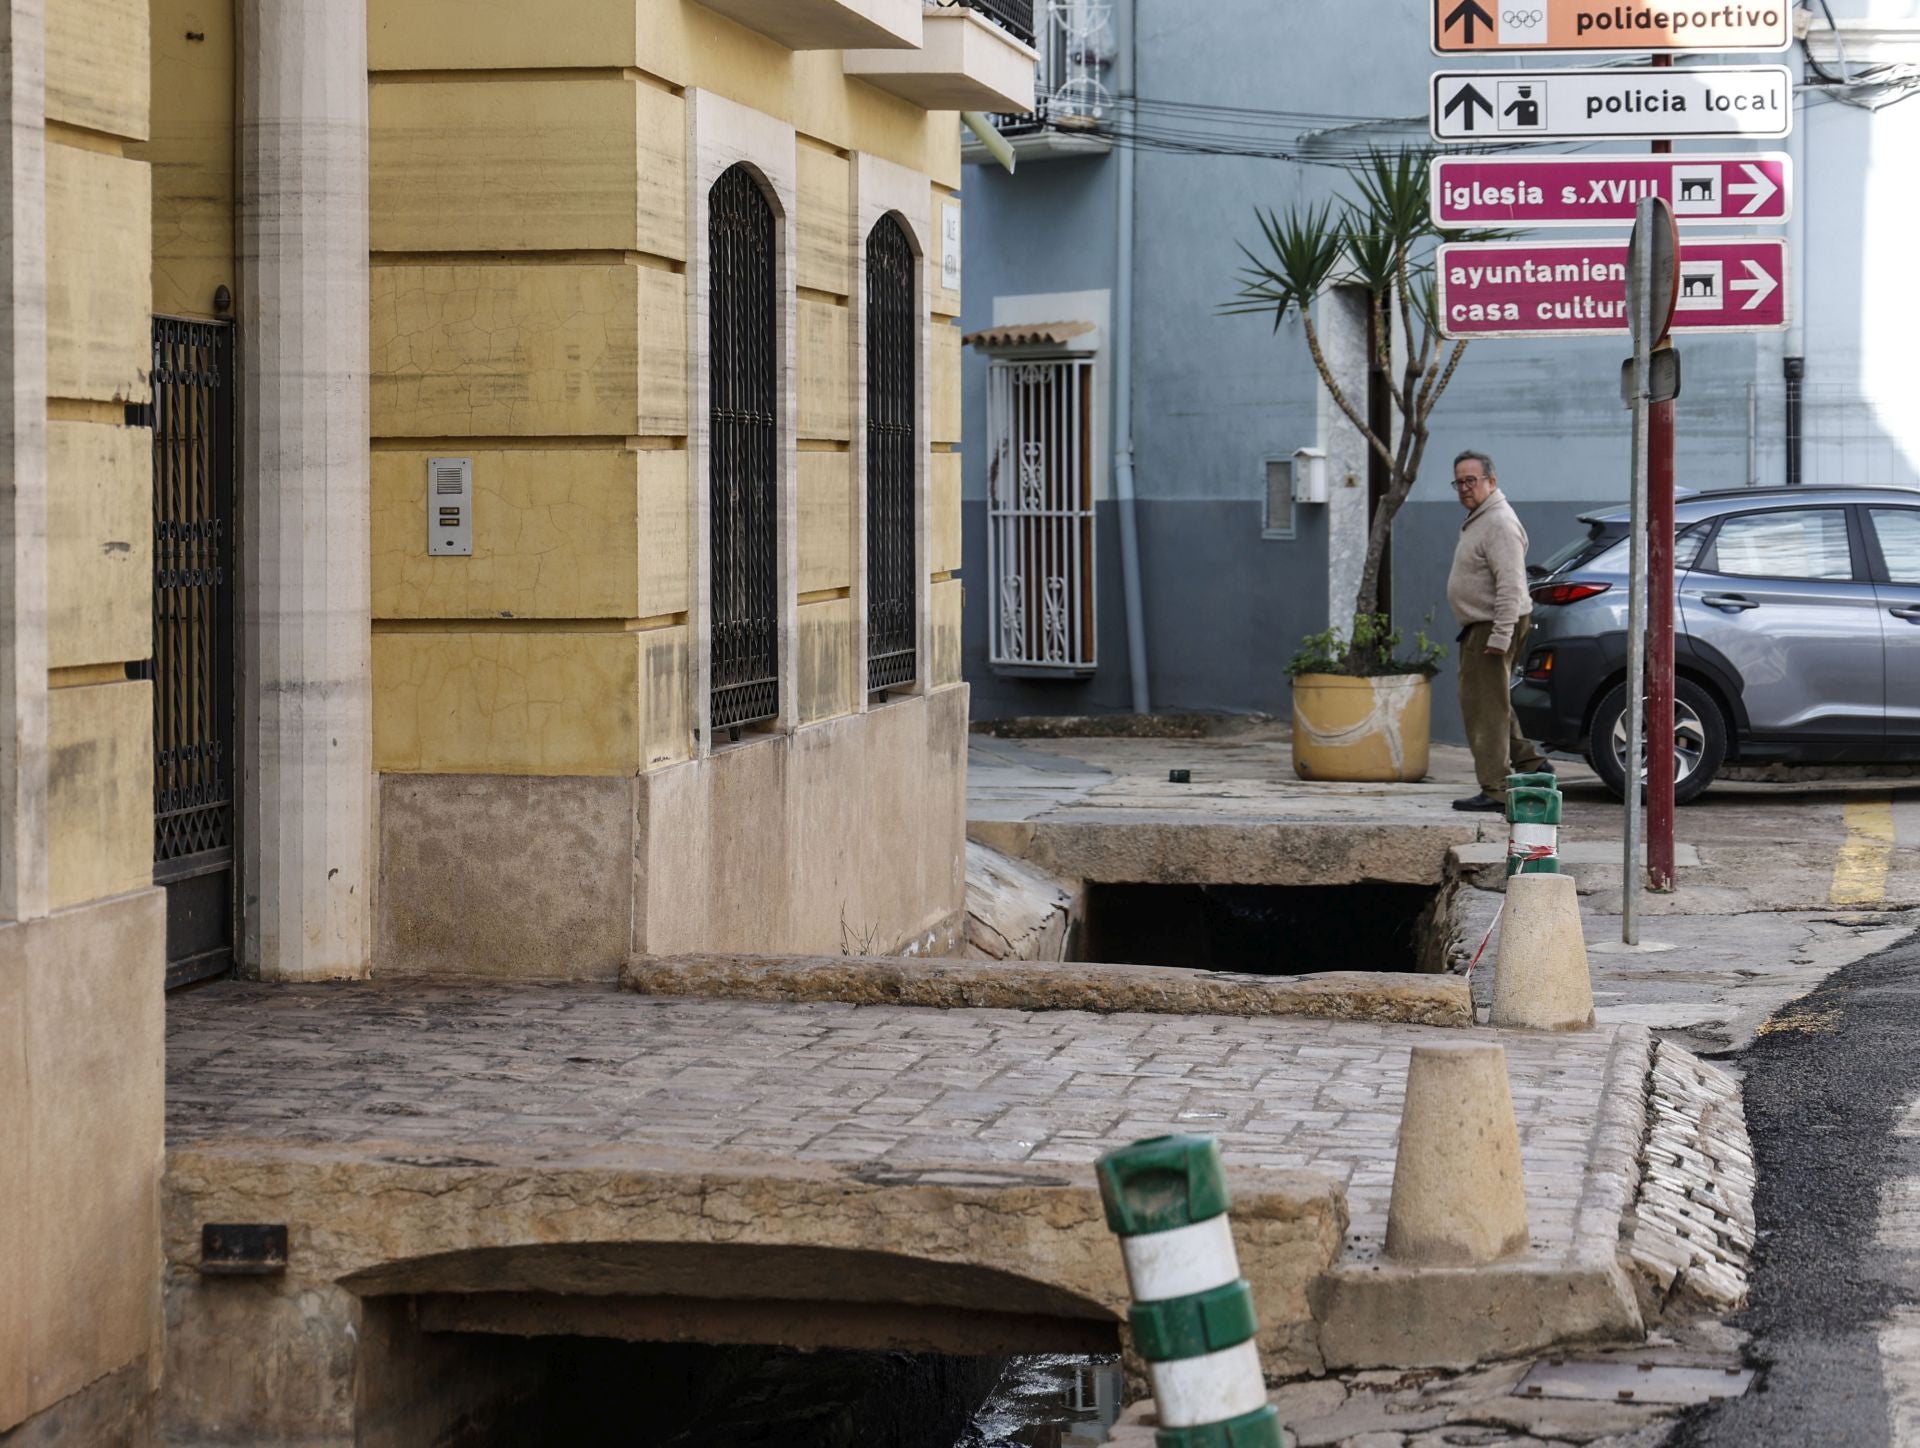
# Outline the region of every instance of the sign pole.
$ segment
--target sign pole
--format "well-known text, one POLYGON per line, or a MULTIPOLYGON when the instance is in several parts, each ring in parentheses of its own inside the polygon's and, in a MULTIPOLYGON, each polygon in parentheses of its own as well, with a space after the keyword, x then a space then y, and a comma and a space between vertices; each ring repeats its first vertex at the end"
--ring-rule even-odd
POLYGON ((1671 893, 1675 887, 1675 593, 1675 448, 1674 401, 1650 402, 1648 422, 1648 527, 1649 533, 1648 620, 1649 624, 1647 710, 1650 734, 1647 774, 1648 842, 1648 888, 1657 893, 1671 893))
MULTIPOLYGON (((1647 526, 1649 535, 1648 614, 1649 625, 1647 715, 1650 734, 1647 773, 1647 885, 1654 893, 1670 893, 1675 889, 1674 842, 1675 818, 1675 583, 1674 576, 1675 520, 1675 402, 1670 398, 1651 402, 1647 422, 1647 526)), ((1671 154, 1670 140, 1655 140, 1651 147, 1653 154, 1671 154)), ((1659 69, 1672 66, 1672 55, 1655 55, 1652 64, 1659 69)), ((1660 339, 1660 346, 1671 346, 1669 339, 1660 339)))
POLYGON ((1631 248, 1630 299, 1634 349, 1632 439, 1628 661, 1625 708, 1627 738, 1623 763, 1624 791, 1622 940, 1626 946, 1637 946, 1640 885, 1641 793, 1639 782, 1639 763, 1644 743, 1644 709, 1646 663, 1647 525, 1651 359, 1660 305, 1654 297, 1654 230, 1660 210, 1652 199, 1641 201, 1631 248))

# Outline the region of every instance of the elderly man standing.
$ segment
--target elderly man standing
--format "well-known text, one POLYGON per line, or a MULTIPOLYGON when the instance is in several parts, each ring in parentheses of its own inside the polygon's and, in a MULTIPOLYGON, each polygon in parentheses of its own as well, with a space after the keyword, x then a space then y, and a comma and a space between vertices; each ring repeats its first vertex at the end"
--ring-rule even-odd
POLYGON ((1466 733, 1475 764, 1479 794, 1453 802, 1456 811, 1503 811, 1509 773, 1551 770, 1538 748, 1522 735, 1511 707, 1511 678, 1530 626, 1531 603, 1526 572, 1527 534, 1498 486, 1492 458, 1471 449, 1456 457, 1454 487, 1466 513, 1448 581, 1448 602, 1460 627, 1459 694, 1466 733))

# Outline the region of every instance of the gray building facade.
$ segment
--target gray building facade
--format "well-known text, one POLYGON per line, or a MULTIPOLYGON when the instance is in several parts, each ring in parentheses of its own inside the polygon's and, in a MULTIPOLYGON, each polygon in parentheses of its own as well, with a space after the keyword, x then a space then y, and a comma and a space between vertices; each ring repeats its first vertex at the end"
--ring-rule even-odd
MULTIPOLYGON (((1302 636, 1347 620, 1366 524, 1365 451, 1320 387, 1297 324, 1222 315, 1260 208, 1337 195, 1344 161, 1376 146, 1424 145, 1429 52, 1424 10, 1403 0, 1355 0, 1321 8, 1259 0, 1037 0, 1044 99, 1039 117, 1005 123, 1021 158, 1012 176, 969 148, 964 330, 985 335, 965 360, 965 666, 976 718, 1126 711, 1137 697, 1130 655, 1145 655, 1146 692, 1155 710, 1286 711, 1286 662, 1302 636), (1031 580, 1013 579, 1019 525, 993 521, 1017 489, 1007 409, 993 403, 994 371, 1070 355, 1091 360, 1092 402, 1081 440, 1093 525, 1074 598, 1092 610, 1091 656, 1070 666, 1006 658, 1010 608, 1053 614, 1031 580), (1129 640, 1122 561, 1123 392, 1130 395, 1141 639, 1129 640), (1298 449, 1325 453, 1329 502, 1270 506, 1298 449), (1062 343, 1007 347, 1008 331, 1041 323, 1091 325, 1062 343)), ((1789 481, 1789 387, 1799 388, 1799 475, 1802 482, 1920 486, 1920 412, 1912 404, 1920 292, 1907 257, 1919 232, 1920 103, 1902 104, 1920 72, 1920 19, 1904 0, 1838 0, 1785 60, 1802 79, 1792 142, 1712 144, 1712 149, 1788 149, 1797 163, 1790 332, 1687 338, 1677 424, 1679 485, 1698 490, 1789 481)), ((1432 609, 1434 635, 1452 641, 1443 587, 1460 516, 1449 485, 1451 457, 1467 446, 1489 451, 1541 558, 1578 531, 1577 514, 1626 499, 1630 434, 1617 389, 1624 339, 1475 342, 1436 415, 1421 479, 1395 528, 1391 587, 1396 620, 1411 633, 1432 609)), ((1362 385, 1365 341, 1338 297, 1318 311, 1330 350, 1362 385)), ((1436 683, 1435 735, 1460 737, 1450 667, 1436 683)), ((1595 143, 1589 151, 1641 152, 1643 143, 1595 143)))

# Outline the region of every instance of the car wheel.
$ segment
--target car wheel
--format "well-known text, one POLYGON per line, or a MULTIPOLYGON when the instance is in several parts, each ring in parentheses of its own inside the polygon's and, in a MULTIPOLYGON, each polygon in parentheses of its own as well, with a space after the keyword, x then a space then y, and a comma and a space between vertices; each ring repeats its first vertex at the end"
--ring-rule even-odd
MULTIPOLYGON (((1720 708, 1705 690, 1684 677, 1676 680, 1673 744, 1675 760, 1675 803, 1689 803, 1708 787, 1724 761, 1727 742, 1726 726, 1720 708)), ((1623 683, 1609 690, 1594 713, 1585 750, 1595 772, 1614 796, 1624 798, 1626 749, 1626 690, 1623 683)), ((1645 781, 1644 761, 1639 776, 1645 781)))

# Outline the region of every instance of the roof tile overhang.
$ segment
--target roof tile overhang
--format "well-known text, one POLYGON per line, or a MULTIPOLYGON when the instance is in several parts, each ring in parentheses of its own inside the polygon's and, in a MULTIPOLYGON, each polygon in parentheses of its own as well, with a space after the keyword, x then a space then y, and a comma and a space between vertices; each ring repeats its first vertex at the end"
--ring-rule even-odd
POLYGON ((1063 321, 1016 324, 989 328, 966 335, 963 339, 966 344, 984 352, 988 352, 1037 347, 1061 347, 1094 331, 1095 324, 1085 321, 1063 321))

